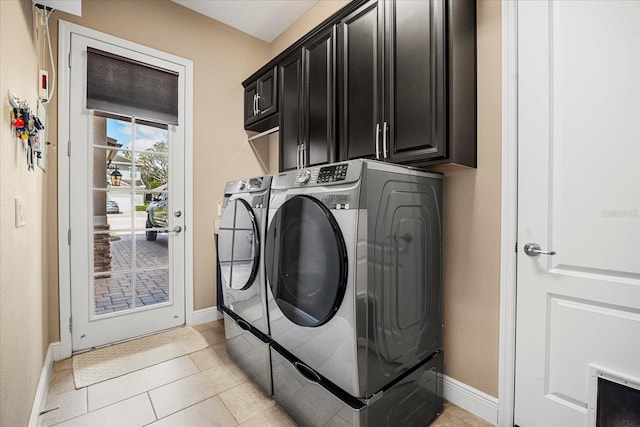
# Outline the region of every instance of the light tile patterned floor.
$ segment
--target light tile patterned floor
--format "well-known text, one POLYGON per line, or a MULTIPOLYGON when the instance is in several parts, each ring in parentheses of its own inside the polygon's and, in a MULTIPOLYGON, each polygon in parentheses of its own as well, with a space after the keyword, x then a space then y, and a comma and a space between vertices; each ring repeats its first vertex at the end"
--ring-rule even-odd
MULTIPOLYGON (((279 427, 296 426, 293 422, 280 408, 273 399, 267 396, 244 375, 227 355, 224 340, 224 326, 220 320, 195 327, 211 345, 206 349, 110 380, 77 390, 74 388, 71 359, 55 363, 46 406, 47 412, 40 417, 42 427, 54 425, 67 426, 179 426, 232 426, 279 427)), ((445 402, 444 413, 431 425, 436 427, 455 426, 490 426, 490 424, 452 404, 445 402)))

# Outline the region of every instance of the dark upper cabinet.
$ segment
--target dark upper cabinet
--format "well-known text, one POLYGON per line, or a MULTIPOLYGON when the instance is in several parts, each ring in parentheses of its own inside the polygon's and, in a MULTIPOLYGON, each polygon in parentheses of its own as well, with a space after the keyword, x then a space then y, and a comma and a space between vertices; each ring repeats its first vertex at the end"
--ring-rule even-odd
POLYGON ((301 121, 302 113, 301 109, 302 99, 302 62, 300 50, 296 50, 280 62, 279 68, 281 95, 280 100, 280 121, 279 125, 280 129, 279 134, 280 143, 279 156, 279 167, 280 171, 295 169, 299 167, 300 161, 301 121))
POLYGON ((447 154, 446 133, 446 111, 445 36, 444 30, 445 18, 444 2, 440 0, 406 2, 408 1, 385 2, 384 37, 384 113, 380 119, 382 126, 381 131, 383 158, 395 163, 406 163, 445 158, 447 154))
POLYGON ((380 79, 379 62, 379 22, 377 1, 372 1, 365 4, 339 22, 339 35, 338 39, 339 53, 338 79, 340 99, 338 107, 340 136, 340 160, 347 160, 364 157, 377 158, 375 140, 379 148, 379 132, 377 132, 380 111, 379 96, 380 79))
POLYGON ((305 36, 245 81, 245 129, 264 131, 280 125, 280 171, 357 158, 370 158, 434 169, 441 169, 458 166, 476 167, 476 0, 354 0, 305 36))
POLYGON ((476 167, 475 24, 475 0, 394 1, 380 0, 369 2, 341 20, 339 38, 339 100, 340 160, 366 157, 419 166, 430 166, 453 163, 476 167))
POLYGON ((280 62, 279 67, 281 93, 280 114, 280 171, 327 163, 335 160, 335 84, 335 45, 335 32, 332 26, 315 36, 298 49, 288 55, 280 62))
POLYGON ((336 157, 335 134, 335 27, 331 26, 316 36, 302 47, 303 68, 302 127, 302 158, 304 162, 303 166, 312 166, 335 161, 336 157))
POLYGON ((245 84, 244 109, 245 129, 259 131, 264 131, 277 125, 278 118, 275 114, 278 110, 278 96, 277 73, 277 67, 273 67, 249 83, 245 84))

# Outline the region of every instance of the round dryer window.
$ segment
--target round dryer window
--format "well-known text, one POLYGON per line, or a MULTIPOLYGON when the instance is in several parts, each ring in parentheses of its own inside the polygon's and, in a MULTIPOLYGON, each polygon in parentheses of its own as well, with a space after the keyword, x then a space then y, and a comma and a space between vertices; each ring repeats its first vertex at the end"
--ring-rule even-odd
POLYGON ((279 308, 287 318, 298 325, 313 327, 328 322, 338 309, 345 293, 347 274, 347 261, 345 244, 337 222, 327 207, 315 198, 307 196, 295 196, 287 201, 276 211, 269 228, 266 243, 266 263, 267 275, 274 298, 279 308))
POLYGON ((255 279, 258 269, 260 251, 257 225, 255 216, 249 204, 244 199, 236 199, 228 202, 222 215, 218 238, 218 258, 224 285, 236 290, 244 290, 250 287, 255 279))

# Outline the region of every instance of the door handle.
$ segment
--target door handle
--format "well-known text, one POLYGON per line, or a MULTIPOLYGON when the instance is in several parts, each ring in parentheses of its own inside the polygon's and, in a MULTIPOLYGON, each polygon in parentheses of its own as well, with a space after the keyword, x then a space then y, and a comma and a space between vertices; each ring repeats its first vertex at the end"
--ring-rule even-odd
POLYGON ((380 125, 378 122, 376 125, 375 147, 376 153, 376 159, 380 159, 379 137, 380 129, 380 125))
POLYGON ((180 233, 182 231, 182 227, 180 226, 175 226, 172 231, 172 232, 176 233, 180 233))
POLYGON ((536 243, 528 243, 524 245, 524 250, 525 254, 529 256, 536 257, 540 255, 547 255, 552 256, 558 254, 554 251, 545 251, 541 250, 541 246, 536 243))
POLYGON ((387 132, 388 126, 387 122, 384 122, 383 127, 383 158, 388 158, 387 152, 387 132))

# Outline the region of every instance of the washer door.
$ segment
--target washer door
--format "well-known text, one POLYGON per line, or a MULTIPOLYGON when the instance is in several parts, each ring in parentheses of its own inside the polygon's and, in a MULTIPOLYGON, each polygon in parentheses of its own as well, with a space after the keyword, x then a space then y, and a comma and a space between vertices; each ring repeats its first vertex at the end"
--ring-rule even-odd
POLYGON ((345 242, 335 219, 327 207, 316 199, 308 196, 295 196, 284 203, 276 212, 269 227, 266 244, 266 263, 267 276, 273 296, 279 308, 289 320, 300 326, 315 327, 323 324, 330 320, 338 309, 345 293, 347 276, 347 260, 345 242))
POLYGON ((250 205, 244 199, 236 199, 228 202, 221 219, 218 240, 218 257, 224 285, 234 290, 247 290, 255 280, 258 269, 260 252, 259 237, 256 218, 250 205))

